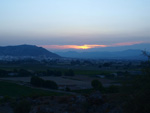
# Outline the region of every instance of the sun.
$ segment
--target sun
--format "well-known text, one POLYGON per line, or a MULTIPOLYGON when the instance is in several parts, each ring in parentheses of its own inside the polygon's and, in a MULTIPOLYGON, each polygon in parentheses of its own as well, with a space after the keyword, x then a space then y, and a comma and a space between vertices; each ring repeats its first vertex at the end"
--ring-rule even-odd
POLYGON ((84 45, 79 47, 81 49, 87 49, 92 48, 86 45, 84 45))

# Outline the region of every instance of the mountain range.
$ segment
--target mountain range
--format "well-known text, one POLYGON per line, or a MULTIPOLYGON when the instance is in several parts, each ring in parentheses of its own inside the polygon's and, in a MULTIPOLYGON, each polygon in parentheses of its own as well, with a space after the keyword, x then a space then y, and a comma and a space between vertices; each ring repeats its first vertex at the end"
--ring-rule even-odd
POLYGON ((60 56, 45 49, 45 48, 34 46, 36 45, 20 45, 16 46, 10 46, 0 47, 0 56, 9 56, 18 57, 22 56, 37 57, 44 56, 54 58, 60 58, 60 56))
MULTIPOLYGON (((116 51, 77 51, 71 51, 63 52, 65 51, 54 52, 56 53, 51 52, 44 48, 33 45, 19 45, 17 46, 7 46, 1 47, 0 45, 0 56, 7 56, 20 57, 24 56, 33 57, 41 57, 41 56, 53 58, 62 58, 60 57, 73 58, 90 59, 133 59, 145 59, 144 55, 142 55, 142 50, 138 49, 132 49, 116 51)), ((105 49, 107 49, 106 47, 105 49)))
POLYGON ((73 50, 69 49, 71 50, 56 51, 54 52, 61 56, 65 57, 78 58, 95 59, 130 59, 134 60, 134 59, 138 60, 138 59, 142 60, 147 58, 142 54, 142 52, 143 50, 149 52, 150 52, 150 43, 142 43, 142 44, 126 45, 122 46, 106 47, 99 48, 95 48, 80 50, 73 50))
POLYGON ((130 50, 118 51, 113 52, 105 51, 89 52, 78 52, 74 51, 62 52, 57 52, 57 54, 63 57, 76 58, 95 59, 130 59, 135 60, 133 59, 138 60, 139 58, 139 60, 147 58, 142 54, 142 51, 140 50, 132 49, 128 49, 130 50))

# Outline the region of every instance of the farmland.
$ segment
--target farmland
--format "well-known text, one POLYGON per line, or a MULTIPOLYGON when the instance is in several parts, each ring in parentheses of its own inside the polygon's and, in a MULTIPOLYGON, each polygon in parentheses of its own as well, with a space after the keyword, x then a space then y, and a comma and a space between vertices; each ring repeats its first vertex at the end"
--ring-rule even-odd
MULTIPOLYGON (((93 79, 97 79, 101 81, 104 86, 108 86, 113 84, 111 83, 114 81, 105 79, 100 79, 97 77, 91 77, 83 75, 75 75, 77 76, 69 77, 63 76, 59 77, 55 77, 51 76, 53 77, 44 76, 40 77, 43 78, 45 80, 52 80, 56 82, 60 87, 60 89, 64 89, 66 85, 67 86, 70 87, 72 89, 87 89, 92 88, 91 86, 91 82, 93 79)), ((5 78, 0 78, 0 80, 4 80, 18 82, 23 84, 24 83, 29 83, 31 78, 32 77, 9 77, 5 78)))

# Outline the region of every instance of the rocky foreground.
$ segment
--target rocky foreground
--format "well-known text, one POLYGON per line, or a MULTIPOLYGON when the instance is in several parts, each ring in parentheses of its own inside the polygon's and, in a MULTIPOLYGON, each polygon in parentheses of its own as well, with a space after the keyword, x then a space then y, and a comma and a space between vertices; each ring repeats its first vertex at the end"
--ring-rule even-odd
POLYGON ((0 110, 1 111, 0 113, 122 113, 121 109, 107 102, 107 100, 106 96, 102 96, 100 92, 98 91, 95 92, 89 95, 80 95, 58 96, 37 97, 31 97, 16 99, 15 101, 6 103, 6 104, 1 105, 0 110))

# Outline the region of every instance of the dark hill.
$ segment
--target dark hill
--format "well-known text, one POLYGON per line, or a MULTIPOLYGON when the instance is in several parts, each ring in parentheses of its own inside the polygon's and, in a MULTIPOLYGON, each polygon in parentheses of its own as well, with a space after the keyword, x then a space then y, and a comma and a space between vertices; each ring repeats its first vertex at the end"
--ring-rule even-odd
POLYGON ((35 57, 44 56, 54 58, 60 58, 60 56, 54 53, 50 52, 47 50, 41 47, 38 47, 34 45, 20 45, 16 46, 10 46, 0 47, 0 56, 28 56, 35 57))

